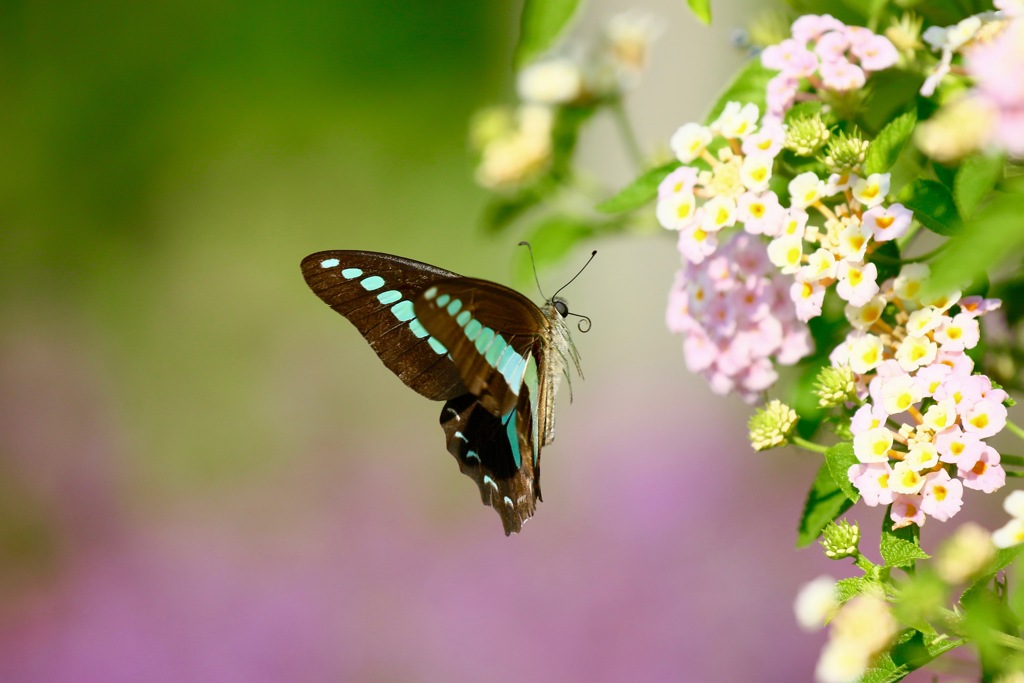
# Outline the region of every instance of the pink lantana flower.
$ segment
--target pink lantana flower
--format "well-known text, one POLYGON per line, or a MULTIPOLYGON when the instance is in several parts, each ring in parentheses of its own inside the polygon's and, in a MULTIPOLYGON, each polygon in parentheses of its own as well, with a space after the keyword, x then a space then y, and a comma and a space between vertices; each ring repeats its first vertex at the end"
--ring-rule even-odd
POLYGON ((894 494, 891 508, 890 517, 893 522, 893 529, 900 528, 915 524, 919 526, 923 526, 926 519, 924 511, 921 507, 922 503, 922 495, 894 494))
POLYGON ((901 204, 896 203, 888 206, 879 205, 871 208, 863 214, 862 221, 871 231, 874 240, 879 242, 897 239, 905 234, 911 223, 913 213, 901 204))
POLYGON ((961 416, 964 432, 972 434, 978 438, 984 438, 992 436, 1002 430, 1006 426, 1007 412, 1006 408, 1002 403, 987 399, 981 399, 973 404, 961 416))
POLYGON ((955 425, 937 434, 935 438, 935 445, 940 455, 940 461, 947 463, 954 464, 965 470, 972 469, 983 453, 986 445, 976 436, 964 433, 960 427, 955 425))
POLYGON ((963 485, 960 480, 951 478, 944 468, 925 475, 925 483, 922 490, 921 511, 940 521, 946 521, 955 515, 962 508, 963 485))
POLYGON ((887 505, 893 502, 893 494, 889 486, 889 480, 892 473, 892 468, 887 462, 882 463, 860 463, 851 466, 848 471, 848 478, 856 486, 867 506, 887 505))
POLYGON ((958 475, 963 481, 965 487, 982 491, 986 493, 991 493, 1000 488, 1005 484, 1006 473, 1000 464, 1000 457, 997 451, 989 446, 985 446, 983 452, 971 469, 958 468, 958 475))

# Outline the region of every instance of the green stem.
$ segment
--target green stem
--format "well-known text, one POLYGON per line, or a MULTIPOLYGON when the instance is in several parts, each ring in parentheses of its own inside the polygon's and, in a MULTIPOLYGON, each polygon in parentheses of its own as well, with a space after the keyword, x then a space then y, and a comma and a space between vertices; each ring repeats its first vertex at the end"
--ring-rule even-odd
POLYGON ((916 257, 902 259, 902 263, 911 263, 928 261, 945 250, 950 243, 947 241, 931 251, 916 257))
POLYGON ((1007 419, 1006 427, 1019 438, 1024 439, 1024 429, 1007 419))
POLYGON ((897 243, 901 254, 913 239, 921 228, 920 224, 916 222, 912 222, 907 231, 902 237, 898 238, 897 243))
POLYGON ((1015 650, 1024 651, 1024 641, 1020 638, 1001 632, 997 631, 992 634, 995 641, 1004 646, 1015 650))
POLYGON ((869 575, 876 569, 876 565, 858 551, 855 557, 855 563, 857 567, 864 571, 865 575, 869 575))
POLYGON ((817 444, 795 435, 790 437, 790 443, 803 449, 822 454, 827 453, 827 447, 822 445, 817 444))
POLYGON ((624 105, 623 100, 620 98, 613 101, 610 106, 620 133, 626 146, 627 152, 638 173, 644 170, 644 157, 639 144, 633 127, 630 121, 624 105))

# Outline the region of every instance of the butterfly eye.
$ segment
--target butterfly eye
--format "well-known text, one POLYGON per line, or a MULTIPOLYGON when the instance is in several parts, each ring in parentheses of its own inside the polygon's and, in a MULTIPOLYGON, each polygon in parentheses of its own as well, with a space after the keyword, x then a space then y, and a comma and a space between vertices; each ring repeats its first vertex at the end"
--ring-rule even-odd
POLYGON ((563 300, 559 299, 553 300, 553 305, 560 316, 564 318, 569 315, 569 311, 567 303, 563 300))

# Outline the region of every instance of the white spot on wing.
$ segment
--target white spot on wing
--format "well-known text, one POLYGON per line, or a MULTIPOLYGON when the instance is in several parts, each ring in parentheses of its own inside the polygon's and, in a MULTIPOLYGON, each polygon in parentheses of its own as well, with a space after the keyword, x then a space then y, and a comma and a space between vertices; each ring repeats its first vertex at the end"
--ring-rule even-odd
POLYGON ((322 268, 333 268, 339 265, 340 261, 336 258, 327 259, 323 260, 320 264, 322 268))

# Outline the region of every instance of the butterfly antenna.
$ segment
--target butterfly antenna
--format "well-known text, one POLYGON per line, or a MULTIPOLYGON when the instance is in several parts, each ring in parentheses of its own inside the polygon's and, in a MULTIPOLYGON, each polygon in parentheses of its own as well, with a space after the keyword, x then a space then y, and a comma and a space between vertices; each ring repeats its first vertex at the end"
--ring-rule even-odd
POLYGON ((538 289, 543 299, 548 300, 544 294, 539 281, 534 256, 532 251, 532 247, 529 242, 524 240, 519 242, 517 246, 526 246, 529 252, 533 272, 538 289))
MULTIPOLYGON (((596 250, 592 251, 591 256, 581 269, 564 285, 556 291, 550 299, 545 296, 541 287, 532 250, 532 246, 525 240, 518 243, 518 246, 526 246, 529 251, 534 275, 538 290, 546 301, 553 301, 558 294, 576 279, 590 263, 597 254, 596 250)), ((581 333, 589 332, 592 326, 592 322, 589 317, 578 313, 569 312, 565 315, 581 318, 577 326, 581 333)))
POLYGON ((592 326, 592 322, 589 317, 578 313, 574 313, 570 311, 568 315, 581 318, 577 326, 579 331, 582 333, 586 333, 589 332, 592 326))
POLYGON ((558 296, 558 294, 576 279, 579 277, 579 276, 586 268, 597 254, 595 249, 588 260, 580 270, 564 285, 556 291, 552 298, 552 299, 558 296))

